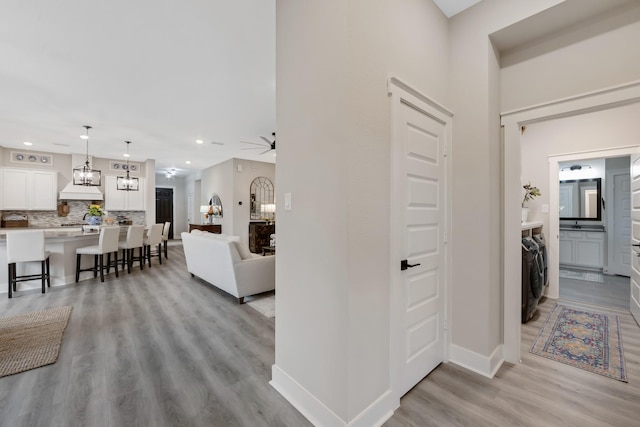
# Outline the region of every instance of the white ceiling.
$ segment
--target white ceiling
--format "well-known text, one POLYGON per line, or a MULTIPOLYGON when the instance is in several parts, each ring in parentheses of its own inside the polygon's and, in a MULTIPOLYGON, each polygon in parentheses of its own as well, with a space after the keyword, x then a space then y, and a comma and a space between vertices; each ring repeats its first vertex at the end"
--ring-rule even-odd
POLYGON ((174 168, 183 173, 207 167, 233 157, 273 162, 273 153, 260 155, 261 149, 241 150, 252 146, 239 141, 261 143, 260 135, 270 137, 275 128, 275 0, 182 0, 116 0, 102 1, 55 0, 1 0, 0 13, 0 146, 24 149, 23 141, 32 141, 31 151, 85 154, 85 142, 78 137, 85 132, 82 125, 91 125, 89 153, 99 157, 122 159, 126 140, 130 140, 131 161, 140 161, 153 157, 159 170, 174 168), (205 141, 201 146, 194 143, 199 137, 205 141))
POLYGON ((481 1, 482 0, 433 0, 436 5, 440 8, 447 18, 450 18, 468 8, 481 1))

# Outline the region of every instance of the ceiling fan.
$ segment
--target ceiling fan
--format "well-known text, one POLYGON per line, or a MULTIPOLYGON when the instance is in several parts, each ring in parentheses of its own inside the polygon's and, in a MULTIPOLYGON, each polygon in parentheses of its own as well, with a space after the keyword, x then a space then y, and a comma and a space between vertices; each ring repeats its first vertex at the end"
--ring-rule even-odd
POLYGON ((251 147, 243 148, 243 150, 257 149, 262 148, 267 148, 267 149, 259 154, 263 154, 276 149, 276 141, 275 137, 276 133, 274 132, 272 133, 273 139, 273 141, 271 141, 267 138, 263 136, 259 136, 266 143, 257 143, 245 141, 240 141, 243 143, 248 144, 255 145, 258 147, 251 147))

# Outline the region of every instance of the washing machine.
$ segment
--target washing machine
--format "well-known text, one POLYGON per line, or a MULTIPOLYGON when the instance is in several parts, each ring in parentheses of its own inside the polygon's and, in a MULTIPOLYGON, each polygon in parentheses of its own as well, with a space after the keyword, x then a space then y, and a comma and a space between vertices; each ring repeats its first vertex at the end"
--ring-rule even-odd
POLYGON ((521 319, 522 323, 526 323, 533 316, 542 293, 545 283, 545 276, 543 256, 541 252, 538 243, 531 237, 522 237, 522 294, 521 319))

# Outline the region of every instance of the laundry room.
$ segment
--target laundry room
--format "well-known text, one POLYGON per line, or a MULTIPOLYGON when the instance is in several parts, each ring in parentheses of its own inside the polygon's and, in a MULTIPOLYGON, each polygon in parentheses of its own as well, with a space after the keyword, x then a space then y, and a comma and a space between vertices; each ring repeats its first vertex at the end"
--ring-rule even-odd
POLYGON ((539 261, 528 261, 525 255, 527 243, 523 239, 523 266, 536 267, 540 272, 541 287, 539 282, 524 283, 525 277, 523 272, 523 323, 535 314, 535 304, 544 302, 545 297, 629 310, 629 275, 633 263, 631 241, 631 217, 630 159, 639 152, 640 140, 640 103, 600 111, 528 124, 521 127, 521 177, 524 196, 527 186, 535 187, 540 195, 527 201, 528 217, 523 223, 523 236, 535 242, 534 236, 543 241, 534 252, 540 251, 539 261), (525 295, 531 298, 525 302, 525 295))

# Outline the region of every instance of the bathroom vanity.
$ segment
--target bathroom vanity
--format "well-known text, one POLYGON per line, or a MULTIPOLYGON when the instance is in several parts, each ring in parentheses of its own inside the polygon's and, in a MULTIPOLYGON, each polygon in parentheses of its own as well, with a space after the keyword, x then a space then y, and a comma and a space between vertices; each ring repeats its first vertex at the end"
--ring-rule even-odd
POLYGON ((562 266, 583 268, 590 269, 602 269, 604 265, 604 261, 606 234, 603 226, 582 226, 581 228, 565 227, 561 226, 559 232, 559 261, 562 266))

